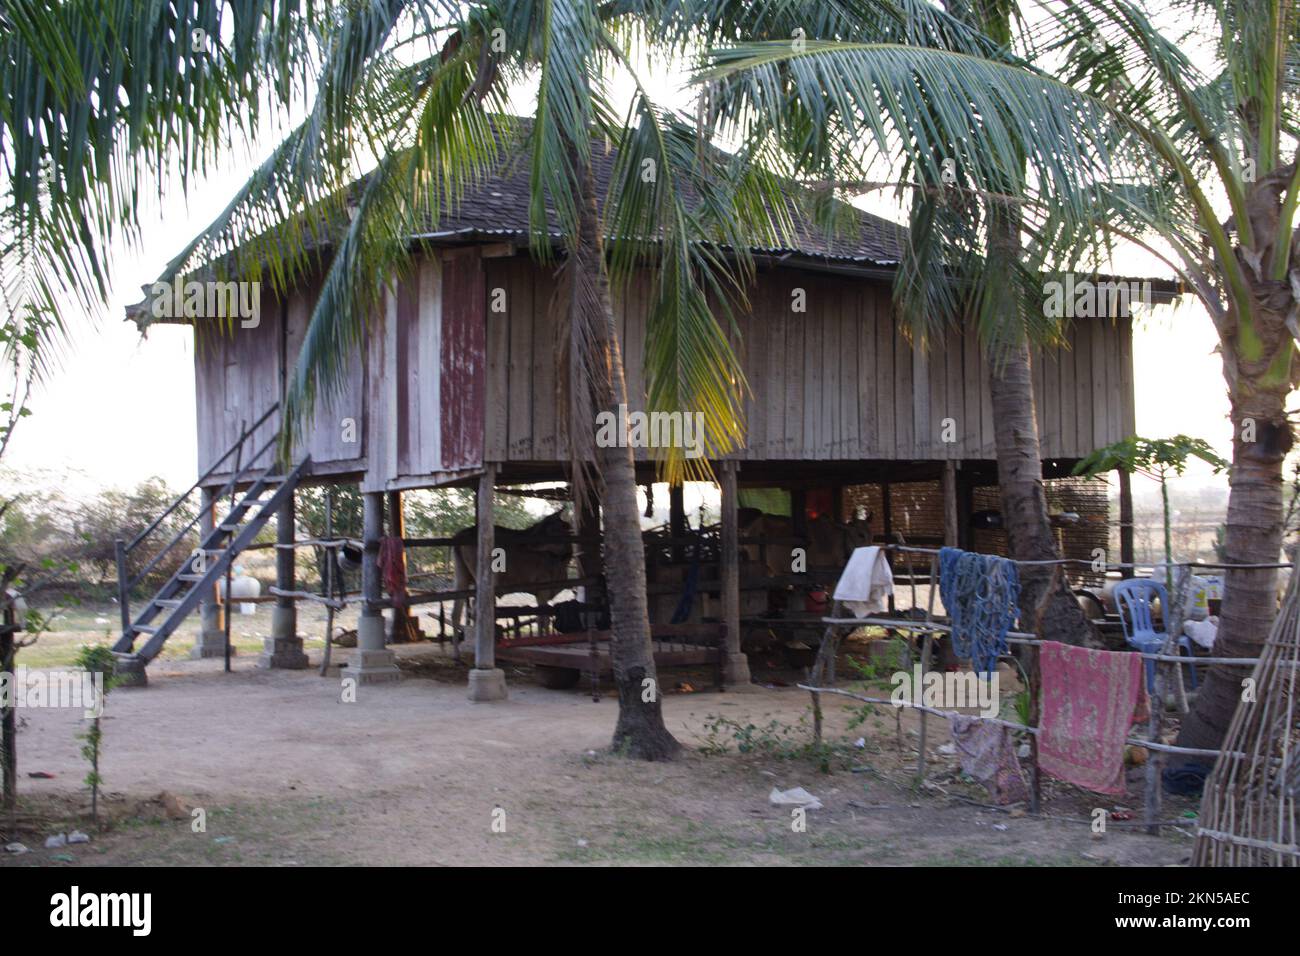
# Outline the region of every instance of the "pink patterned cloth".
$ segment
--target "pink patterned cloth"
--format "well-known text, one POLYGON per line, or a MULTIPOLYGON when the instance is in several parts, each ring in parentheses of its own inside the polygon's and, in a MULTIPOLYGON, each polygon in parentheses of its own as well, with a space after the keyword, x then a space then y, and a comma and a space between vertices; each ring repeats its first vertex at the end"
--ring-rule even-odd
POLYGON ((1123 762, 1125 741, 1133 723, 1146 717, 1146 696, 1142 658, 1138 654, 1095 650, 1053 642, 1043 642, 1040 651, 1041 693, 1038 750, 1038 766, 1046 773, 1091 791, 1116 795, 1124 792, 1123 762))
POLYGON ((996 803, 1002 805, 1027 801, 1030 794, 1016 755, 1013 734, 1008 727, 972 716, 953 714, 949 718, 953 741, 959 753, 962 770, 976 780, 985 785, 996 803))

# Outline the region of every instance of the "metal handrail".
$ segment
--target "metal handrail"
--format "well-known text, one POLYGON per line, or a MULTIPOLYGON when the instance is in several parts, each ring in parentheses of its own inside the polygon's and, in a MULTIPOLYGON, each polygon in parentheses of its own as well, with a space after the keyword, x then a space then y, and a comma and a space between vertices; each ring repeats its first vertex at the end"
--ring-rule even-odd
MULTIPOLYGON (((147 575, 176 544, 183 539, 202 517, 201 513, 196 515, 181 529, 173 537, 136 576, 129 581, 127 586, 128 590, 141 582, 147 575)), ((225 496, 245 477, 247 472, 279 438, 273 437, 252 455, 247 464, 241 467, 214 496, 214 500, 225 496)))
POLYGON ((146 538, 199 487, 208 478, 259 428, 260 428, 279 407, 279 402, 276 402, 251 426, 244 431, 219 459, 212 464, 207 471, 202 474, 190 488, 175 499, 169 507, 156 518, 153 522, 126 545, 126 553, 130 553, 146 538))
MULTIPOLYGON (((244 443, 279 409, 279 401, 271 405, 252 425, 244 429, 234 443, 198 479, 189 489, 179 496, 143 531, 128 544, 121 539, 115 540, 115 555, 117 568, 119 604, 123 633, 132 627, 130 604, 130 593, 188 533, 202 517, 201 512, 189 521, 146 565, 135 577, 128 577, 127 558, 171 514, 225 462, 233 455, 242 450, 244 443)), ((234 489, 254 465, 278 440, 278 436, 273 436, 242 465, 236 465, 236 470, 222 487, 214 496, 215 501, 234 489)))

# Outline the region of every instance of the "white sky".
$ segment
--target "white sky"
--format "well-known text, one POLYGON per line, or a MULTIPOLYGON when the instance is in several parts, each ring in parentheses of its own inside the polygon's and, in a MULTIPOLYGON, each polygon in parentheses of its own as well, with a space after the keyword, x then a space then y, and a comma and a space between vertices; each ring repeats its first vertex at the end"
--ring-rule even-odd
MULTIPOLYGON (((25 484, 39 479, 75 496, 107 486, 128 487, 155 475, 182 489, 196 478, 195 406, 191 333, 183 327, 155 326, 144 339, 122 318, 125 305, 141 299, 140 286, 152 281, 174 254, 215 217, 274 142, 269 136, 251 147, 249 156, 227 164, 184 198, 178 188, 165 188, 153 213, 147 216, 141 248, 122 252, 115 261, 113 298, 102 323, 81 322, 58 372, 33 396, 33 415, 21 423, 5 456, 5 470, 23 476, 25 484)), ((1231 451, 1227 400, 1213 327, 1200 305, 1189 298, 1178 310, 1158 309, 1135 330, 1134 357, 1138 433, 1156 438, 1182 433, 1207 439, 1227 458, 1231 451)), ((1125 274, 1168 275, 1168 271, 1138 250, 1114 270, 1125 274)), ((652 75, 656 95, 681 104, 685 97, 673 93, 674 74, 652 75)), ((1189 481, 1216 480, 1199 464, 1189 471, 1189 481)), ((518 96, 520 111, 527 110, 528 95, 518 96)))

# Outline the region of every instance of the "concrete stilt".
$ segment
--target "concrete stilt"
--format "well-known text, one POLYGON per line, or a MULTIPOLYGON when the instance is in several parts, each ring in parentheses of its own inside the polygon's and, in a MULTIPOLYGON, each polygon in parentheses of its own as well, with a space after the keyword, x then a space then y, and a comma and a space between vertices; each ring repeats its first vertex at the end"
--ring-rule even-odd
POLYGON ((363 496, 364 540, 362 578, 363 604, 357 630, 357 646, 343 675, 353 678, 360 684, 380 683, 399 680, 400 674, 395 662, 395 655, 385 647, 385 623, 380 609, 374 606, 381 598, 381 585, 378 564, 378 554, 383 526, 384 501, 382 493, 367 493, 363 496))
MULTIPOLYGON (((297 620, 296 607, 293 599, 282 597, 277 599, 272 611, 271 636, 265 640, 261 664, 265 667, 281 669, 303 669, 308 667, 308 659, 296 629, 297 620)), ((276 514, 277 534, 277 545, 292 545, 294 541, 295 514, 294 495, 290 493, 276 514)), ((277 588, 286 591, 294 590, 295 570, 295 550, 291 547, 276 547, 277 588)))
POLYGON ((734 689, 748 688, 751 684, 751 675, 746 655, 741 652, 740 631, 739 550, 737 472, 737 462, 724 460, 720 463, 721 523, 720 562, 723 617, 726 627, 726 657, 723 675, 724 685, 734 689))
POLYGON ((473 702, 487 702, 507 699, 507 691, 504 672, 495 666, 495 584, 493 567, 494 529, 494 493, 496 470, 495 464, 486 464, 477 488, 476 595, 474 608, 475 666, 469 675, 468 696, 473 702))
POLYGON ((147 685, 146 661, 132 654, 115 654, 114 676, 117 680, 117 687, 142 687, 147 685))

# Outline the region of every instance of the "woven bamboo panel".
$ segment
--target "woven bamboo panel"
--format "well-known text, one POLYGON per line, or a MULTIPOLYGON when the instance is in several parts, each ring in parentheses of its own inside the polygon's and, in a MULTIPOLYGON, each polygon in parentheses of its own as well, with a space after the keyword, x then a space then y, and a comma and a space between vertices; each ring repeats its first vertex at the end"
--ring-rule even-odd
POLYGON ((1300 789, 1300 709, 1296 694, 1300 671, 1300 575, 1292 575, 1288 590, 1250 681, 1231 723, 1221 753, 1206 784, 1192 864, 1203 866, 1300 866, 1300 835, 1297 818, 1300 789))
MULTIPOLYGON (((851 519, 860 508, 872 515, 873 532, 881 536, 887 529, 894 535, 901 534, 905 543, 923 547, 937 547, 943 544, 943 501, 941 483, 937 480, 890 483, 890 514, 886 524, 883 490, 881 484, 866 484, 846 487, 843 494, 843 516, 851 519)), ((1107 483, 1093 479, 1070 477, 1044 480, 1048 512, 1054 515, 1074 514, 1079 516, 1075 523, 1056 528, 1055 534, 1064 557, 1092 562, 1099 548, 1109 561, 1112 557, 1107 551, 1109 539, 1109 501, 1107 483)), ((981 553, 1008 556, 1007 536, 1002 529, 980 528, 977 521, 971 535, 972 549, 981 553)), ((998 489, 995 485, 973 488, 973 515, 1000 513, 998 489)), ((1105 577, 1080 564, 1067 568, 1067 574, 1073 585, 1101 585, 1105 577)))

